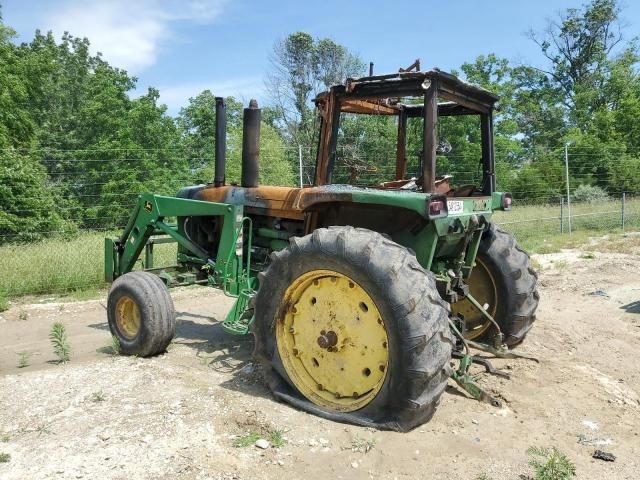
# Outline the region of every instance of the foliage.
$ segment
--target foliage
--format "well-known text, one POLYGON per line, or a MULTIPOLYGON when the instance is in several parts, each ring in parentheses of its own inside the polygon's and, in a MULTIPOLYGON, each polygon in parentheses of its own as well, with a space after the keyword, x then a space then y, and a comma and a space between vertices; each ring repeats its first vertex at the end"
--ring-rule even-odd
POLYGON ((10 454, 4 452, 0 452, 0 463, 7 463, 9 462, 11 458, 10 454))
POLYGON ((27 351, 20 351, 22 352, 17 352, 18 358, 18 362, 17 367, 20 368, 24 368, 28 366, 29 366, 29 362, 31 355, 31 353, 27 351))
POLYGON ((352 439, 350 448, 352 452, 369 453, 375 446, 377 442, 376 438, 371 438, 367 439, 357 436, 352 439))
POLYGON ((5 296, 1 291, 0 293, 0 313, 9 309, 9 303, 5 296))
POLYGON ((117 336, 113 335, 111 337, 111 343, 109 347, 113 356, 116 356, 120 354, 121 350, 121 345, 119 340, 117 336))
POLYGON ((574 201, 581 202, 587 202, 591 203, 599 201, 606 200, 610 197, 608 195, 601 187, 583 184, 577 187, 573 193, 572 197, 574 201))
POLYGON ((275 43, 271 57, 272 69, 267 78, 267 88, 273 104, 273 120, 283 131, 286 137, 294 143, 307 146, 314 144, 318 122, 311 103, 318 93, 328 90, 331 86, 343 82, 346 78, 361 76, 365 70, 363 61, 343 46, 328 38, 313 38, 310 34, 303 32, 296 32, 275 43))
POLYGON ((555 446, 550 449, 546 448, 532 446, 527 450, 527 454, 531 457, 529 463, 534 469, 536 480, 567 480, 576 476, 576 472, 575 465, 561 452, 555 446))
POLYGON ((54 353, 58 358, 58 362, 62 364, 70 362, 71 347, 67 335, 65 326, 60 322, 58 321, 53 324, 49 334, 49 338, 53 348, 54 353))
POLYGON ((253 445, 258 439, 262 438, 260 434, 256 432, 249 432, 246 434, 235 438, 233 442, 233 446, 237 448, 247 447, 253 445))

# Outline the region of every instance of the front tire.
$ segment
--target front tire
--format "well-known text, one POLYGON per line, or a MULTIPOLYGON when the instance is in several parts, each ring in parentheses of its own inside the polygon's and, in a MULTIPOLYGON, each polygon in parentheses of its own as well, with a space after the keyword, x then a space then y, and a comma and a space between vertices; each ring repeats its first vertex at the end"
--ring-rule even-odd
POLYGON ((260 288, 255 299, 255 320, 252 327, 256 342, 254 355, 264 368, 267 383, 276 397, 312 413, 334 420, 394 430, 407 431, 429 420, 433 414, 449 377, 453 339, 449 329, 447 305, 439 297, 432 274, 421 267, 414 255, 405 248, 373 231, 348 227, 319 228, 310 235, 292 238, 289 247, 273 254, 271 264, 260 277, 260 288))
POLYGON ((118 339, 121 353, 127 355, 137 355, 143 357, 149 357, 165 351, 175 334, 175 312, 173 303, 168 289, 159 277, 148 272, 137 271, 127 273, 116 279, 113 283, 108 296, 107 307, 108 321, 111 333, 118 339))

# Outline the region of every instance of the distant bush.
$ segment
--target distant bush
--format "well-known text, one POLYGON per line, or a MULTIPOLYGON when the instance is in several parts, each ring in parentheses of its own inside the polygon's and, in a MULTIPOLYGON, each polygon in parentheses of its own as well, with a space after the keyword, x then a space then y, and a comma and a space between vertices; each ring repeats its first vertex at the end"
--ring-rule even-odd
POLYGON ((577 187, 572 196, 572 199, 577 202, 587 202, 592 203, 597 201, 606 200, 609 198, 608 194, 601 188, 597 186, 585 185, 584 184, 577 187))

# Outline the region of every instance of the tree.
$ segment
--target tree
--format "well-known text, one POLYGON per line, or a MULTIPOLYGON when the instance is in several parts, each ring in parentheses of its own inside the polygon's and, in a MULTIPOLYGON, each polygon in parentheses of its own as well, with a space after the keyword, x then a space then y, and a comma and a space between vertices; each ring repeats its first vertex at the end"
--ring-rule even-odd
POLYGON ((316 39, 304 32, 296 32, 275 43, 271 57, 272 70, 268 75, 266 81, 268 92, 274 105, 273 113, 275 117, 275 122, 282 130, 287 140, 300 145, 309 146, 315 144, 318 123, 312 103, 317 94, 328 89, 333 85, 343 82, 347 77, 362 76, 365 66, 361 59, 347 50, 347 48, 328 38, 316 39))

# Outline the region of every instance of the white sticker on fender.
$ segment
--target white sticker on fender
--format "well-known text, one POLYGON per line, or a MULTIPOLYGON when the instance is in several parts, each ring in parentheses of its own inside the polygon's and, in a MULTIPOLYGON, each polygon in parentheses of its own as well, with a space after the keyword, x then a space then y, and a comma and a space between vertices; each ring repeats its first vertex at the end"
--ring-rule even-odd
POLYGON ((453 201, 449 200, 451 201, 447 201, 448 211, 449 214, 456 214, 463 213, 464 202, 462 201, 453 201))

